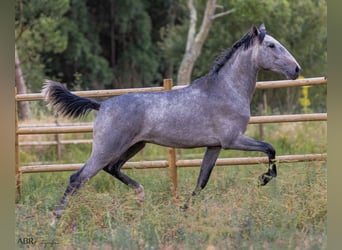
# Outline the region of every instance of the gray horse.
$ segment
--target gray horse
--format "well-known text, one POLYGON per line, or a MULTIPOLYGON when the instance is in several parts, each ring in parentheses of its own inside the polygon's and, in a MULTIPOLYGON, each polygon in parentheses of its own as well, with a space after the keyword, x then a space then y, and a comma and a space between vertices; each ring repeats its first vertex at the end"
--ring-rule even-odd
POLYGON ((89 159, 81 169, 71 175, 70 180, 60 204, 55 212, 56 217, 60 217, 69 196, 82 186, 85 182, 102 170, 107 172, 135 190, 139 201, 144 201, 144 190, 142 186, 121 171, 122 165, 144 147, 147 142, 169 147, 184 148, 207 147, 206 151, 204 156, 196 186, 192 195, 198 194, 206 185, 221 149, 228 149, 265 152, 269 159, 269 170, 259 177, 260 185, 264 185, 277 175, 275 161, 275 150, 270 144, 246 137, 244 133, 250 118, 250 104, 255 89, 257 74, 260 69, 270 70, 284 74, 288 79, 297 79, 301 69, 294 57, 276 40, 271 36, 267 34, 265 26, 261 24, 259 28, 253 26, 250 31, 219 57, 208 74, 196 80, 190 85, 185 88, 157 93, 132 93, 116 97, 100 102, 76 96, 70 92, 61 84, 47 80, 43 90, 46 100, 62 115, 72 117, 80 117, 93 109, 99 111, 94 125, 92 153, 89 159))

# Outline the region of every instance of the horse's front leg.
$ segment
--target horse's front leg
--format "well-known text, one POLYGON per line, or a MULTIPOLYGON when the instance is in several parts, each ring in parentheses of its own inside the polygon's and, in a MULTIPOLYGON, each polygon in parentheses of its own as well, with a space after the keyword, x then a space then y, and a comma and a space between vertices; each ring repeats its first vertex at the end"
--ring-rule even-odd
POLYGON ((254 139, 247 137, 243 135, 241 135, 237 137, 237 138, 230 146, 229 144, 229 149, 233 149, 249 151, 256 151, 263 152, 267 154, 269 159, 269 167, 268 171, 259 176, 259 185, 263 186, 267 184, 271 179, 277 176, 276 161, 275 157, 276 153, 275 149, 269 143, 258 141, 254 139))
POLYGON ((271 159, 269 157, 269 166, 268 171, 259 176, 259 185, 263 186, 267 184, 269 181, 275 177, 277 177, 276 161, 276 159, 275 158, 271 159))
MULTIPOLYGON (((213 168, 219 155, 221 148, 222 147, 208 147, 205 153, 201 166, 200 173, 197 180, 197 184, 193 192, 192 191, 192 196, 198 195, 202 189, 204 189, 208 181, 213 168)), ((188 204, 191 198, 192 197, 190 197, 185 204, 183 208, 185 209, 188 208, 188 204)))

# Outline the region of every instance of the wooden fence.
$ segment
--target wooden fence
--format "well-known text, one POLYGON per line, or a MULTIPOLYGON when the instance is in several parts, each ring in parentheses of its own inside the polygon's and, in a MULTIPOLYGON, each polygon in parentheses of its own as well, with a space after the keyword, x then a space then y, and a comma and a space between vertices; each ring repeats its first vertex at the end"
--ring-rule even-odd
MULTIPOLYGON (((16 129, 15 144, 16 164, 15 168, 16 174, 16 182, 19 198, 21 195, 21 174, 27 173, 65 171, 73 171, 81 168, 84 164, 57 164, 26 166, 20 166, 19 152, 20 146, 25 146, 25 143, 19 143, 19 135, 38 134, 82 133, 88 132, 92 132, 93 127, 93 123, 65 124, 53 124, 23 125, 18 123, 18 111, 16 106, 16 129)), ((171 194, 174 198, 177 194, 178 181, 177 180, 177 167, 193 167, 200 166, 202 159, 188 160, 178 160, 176 157, 176 152, 174 148, 168 148, 168 153, 167 160, 131 162, 126 163, 123 168, 139 169, 152 168, 169 168, 171 194)), ((183 86, 177 86, 173 87, 171 78, 163 80, 163 87, 140 88, 109 90, 81 91, 75 91, 74 94, 85 97, 109 97, 134 92, 149 92, 164 91, 185 87, 183 86)), ((275 115, 267 116, 255 116, 250 119, 250 124, 276 123, 289 122, 322 121, 327 121, 327 113, 317 113, 315 114, 275 115)), ((312 78, 293 80, 257 82, 256 89, 276 88, 327 84, 327 79, 322 76, 317 78, 312 78)), ((268 157, 248 157, 244 158, 219 158, 215 165, 242 165, 268 163, 268 157)), ((293 155, 277 156, 277 162, 325 161, 328 154, 323 154, 315 154, 293 155)), ((45 99, 41 93, 34 93, 30 94, 15 94, 16 104, 20 101, 27 101, 40 100, 45 99)), ((57 142, 27 143, 30 145, 48 145, 62 143, 62 141, 57 142)), ((78 143, 91 142, 91 140, 76 140, 72 143, 78 143)), ((64 141, 64 143, 70 143, 70 141, 64 141)))

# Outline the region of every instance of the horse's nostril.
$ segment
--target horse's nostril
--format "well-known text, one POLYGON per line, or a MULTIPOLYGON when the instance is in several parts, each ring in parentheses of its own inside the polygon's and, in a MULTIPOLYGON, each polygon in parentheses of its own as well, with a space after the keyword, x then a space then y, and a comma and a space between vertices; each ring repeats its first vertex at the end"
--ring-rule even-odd
POLYGON ((302 70, 297 66, 296 66, 295 71, 297 73, 298 73, 302 70))

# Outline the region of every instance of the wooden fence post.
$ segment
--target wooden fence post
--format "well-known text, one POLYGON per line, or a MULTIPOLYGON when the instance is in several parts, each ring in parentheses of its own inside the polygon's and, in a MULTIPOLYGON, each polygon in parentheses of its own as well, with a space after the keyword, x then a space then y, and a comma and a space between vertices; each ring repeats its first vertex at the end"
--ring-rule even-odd
MULTIPOLYGON (((20 162, 19 145, 19 136, 17 132, 18 128, 18 103, 19 102, 15 101, 15 170, 16 186, 18 197, 16 200, 18 202, 21 198, 22 193, 21 182, 20 162)), ((17 93, 17 88, 15 86, 15 97, 17 93)))
POLYGON ((171 184, 170 189, 171 187, 171 194, 172 198, 177 198, 178 194, 178 178, 177 174, 176 155, 176 149, 174 148, 168 148, 168 161, 170 173, 170 178, 171 184))
MULTIPOLYGON (((170 178, 171 186, 170 185, 171 191, 171 195, 173 198, 177 198, 178 186, 177 166, 176 163, 176 149, 174 148, 168 148, 168 162, 170 174, 170 178)), ((164 79, 163 82, 164 89, 167 91, 172 89, 173 82, 172 79, 164 79)))
MULTIPOLYGON (((264 128, 263 123, 260 123, 259 126, 259 138, 262 142, 264 139, 264 128)), ((261 116, 262 116, 264 112, 263 111, 263 104, 261 103, 259 103, 258 108, 258 115, 261 116)))
MULTIPOLYGON (((61 135, 58 133, 56 134, 55 135, 56 145, 57 159, 60 160, 61 160, 61 152, 62 154, 61 149, 62 151, 61 138, 60 140, 61 135)), ((55 122, 56 126, 59 126, 60 125, 58 119, 58 115, 56 115, 55 118, 55 122)))

